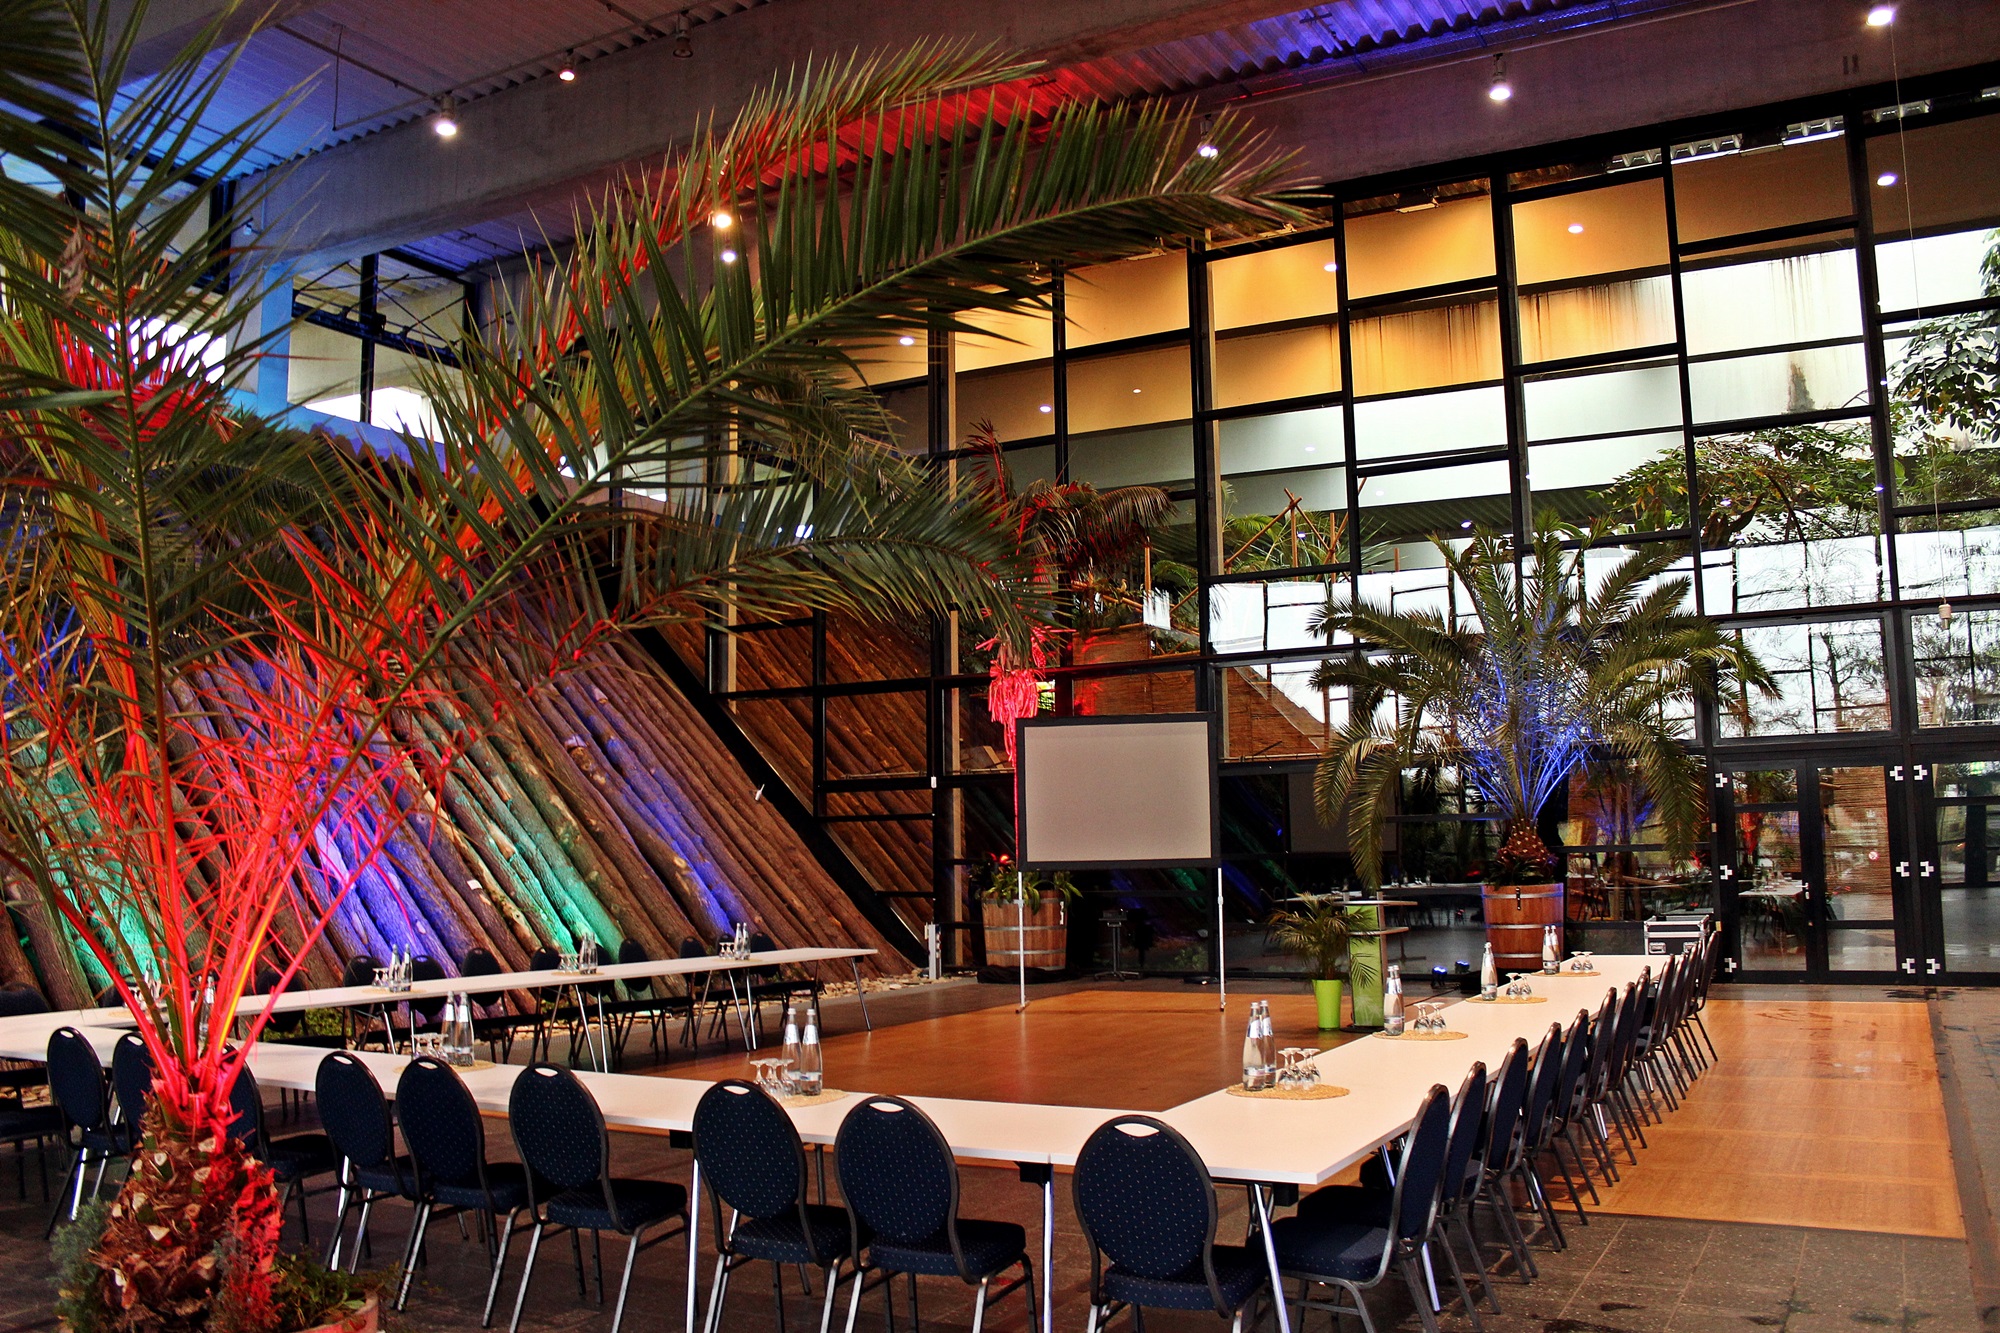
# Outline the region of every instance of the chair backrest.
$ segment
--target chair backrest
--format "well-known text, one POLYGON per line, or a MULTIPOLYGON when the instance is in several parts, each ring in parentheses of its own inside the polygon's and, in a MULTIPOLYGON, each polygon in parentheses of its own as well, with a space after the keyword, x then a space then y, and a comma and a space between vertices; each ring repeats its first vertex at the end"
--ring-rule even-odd
POLYGON ((1484 1128, 1487 1105, 1488 1076, 1484 1062, 1474 1062, 1454 1100, 1441 1194, 1462 1193, 1484 1128))
POLYGON ((1516 1038, 1493 1081, 1495 1088, 1489 1112, 1482 1164, 1487 1172, 1498 1172, 1508 1167, 1515 1134, 1519 1126, 1528 1086, 1529 1052, 1525 1039, 1516 1038))
POLYGON ((474 1099, 456 1071, 437 1059, 423 1056, 407 1065, 399 1078, 394 1108, 411 1160, 419 1196, 426 1196, 433 1185, 474 1186, 482 1184, 485 1161, 485 1126, 474 1099))
POLYGON ((1627 984, 1622 994, 1619 1007, 1619 1019, 1611 1054, 1613 1083, 1622 1082, 1635 1055, 1645 1000, 1646 977, 1642 972, 1641 978, 1627 984))
POLYGON ((1073 1204, 1094 1259, 1099 1250, 1122 1270, 1147 1278, 1171 1278, 1207 1256, 1216 1233, 1217 1209, 1213 1183, 1205 1164, 1184 1137, 1164 1123, 1146 1115, 1119 1115, 1093 1131, 1080 1152, 1072 1180, 1073 1204))
POLYGON ((390 1163, 394 1156, 394 1138, 389 1103, 371 1069, 351 1052, 335 1051, 324 1057, 317 1068, 315 1084, 319 1115, 323 1128, 338 1153, 356 1168, 376 1168, 390 1163))
POLYGON ((681 959, 703 958, 709 956, 708 948, 698 936, 692 936, 683 940, 679 948, 678 955, 681 959))
MULTIPOLYGON (((259 995, 283 994, 295 988, 298 981, 296 974, 290 981, 284 981, 282 970, 267 966, 256 971, 252 993, 259 995)), ((267 1030, 282 1033, 293 1033, 302 1026, 306 1011, 294 1009, 272 1013, 266 1023, 267 1030)))
POLYGON ((711 1086, 698 1102, 693 1119, 694 1155, 714 1199, 752 1219, 771 1218, 796 1207, 804 1197, 806 1166, 803 1146, 790 1116, 761 1087, 742 1079, 728 1079, 711 1086))
POLYGON ((483 947, 475 946, 466 953, 461 965, 461 975, 467 977, 495 976, 503 973, 500 962, 491 951, 483 947))
POLYGON ((1589 1044, 1592 1019, 1588 1012, 1579 1010, 1564 1035, 1562 1070, 1548 1116, 1548 1127, 1552 1131, 1557 1120, 1565 1120, 1575 1111, 1590 1057, 1589 1044))
POLYGON ((231 1088, 230 1101, 232 1115, 228 1129, 229 1135, 261 1160, 267 1147, 263 1130, 263 1114, 261 1093, 255 1078, 246 1064, 239 1069, 231 1088))
POLYGON ((836 1140, 836 1161, 841 1193, 854 1220, 857 1238, 865 1231, 892 1244, 912 1244, 946 1233, 958 1258, 956 1229, 959 1183, 953 1156, 941 1133, 922 1110, 899 1096, 870 1097, 853 1107, 843 1119, 836 1140))
POLYGON ((1583 1101, 1593 1101, 1602 1096, 1606 1087, 1610 1049, 1614 1041, 1617 1018, 1617 990, 1608 988, 1593 1019, 1588 1046, 1588 1062, 1581 1092, 1583 1101))
POLYGON ((1544 1138, 1547 1121, 1560 1083, 1565 1062, 1563 1033, 1559 1025, 1551 1024, 1535 1049, 1526 1103, 1522 1120, 1522 1145, 1530 1154, 1538 1149, 1544 1138))
POLYGON ((1452 1117, 1450 1093, 1443 1085, 1434 1084, 1423 1096, 1401 1155, 1391 1216, 1395 1222, 1395 1237, 1407 1244, 1421 1244, 1428 1235, 1434 1219, 1447 1164, 1452 1117))
MULTIPOLYGON (((448 973, 439 961, 428 955, 417 955, 411 960, 410 977, 413 982, 431 982, 445 979, 448 973)), ((435 1023, 441 1015, 447 998, 440 996, 432 998, 411 1000, 410 1009, 429 1023, 435 1023)))
MULTIPOLYGON (((620 943, 616 952, 616 962, 620 964, 641 963, 652 961, 650 952, 642 942, 634 938, 628 937, 620 943)), ((650 996, 654 986, 654 979, 650 977, 626 978, 622 983, 628 995, 635 997, 650 996)))
POLYGON ((129 1032, 121 1036, 114 1049, 112 1067, 112 1083, 121 1118, 126 1124, 136 1127, 142 1123, 151 1097, 154 1071, 151 1055, 143 1039, 135 1033, 129 1032))
POLYGON ((509 1102, 510 1127, 520 1156, 532 1179, 546 1183, 558 1191, 577 1189, 603 1180, 609 1160, 608 1137, 600 1109, 592 1095, 572 1071, 545 1061, 528 1066, 515 1080, 509 1102))
POLYGON ((124 1007, 124 998, 120 992, 118 987, 115 983, 106 986, 95 994, 92 1001, 95 1007, 103 1009, 114 1009, 124 1007))
POLYGON ((77 1028, 65 1026, 52 1033, 47 1046, 46 1061, 51 1095, 67 1120, 80 1129, 98 1129, 106 1123, 108 1111, 103 1065, 90 1041, 77 1028))
MULTIPOLYGON (((768 934, 758 931, 750 934, 748 942, 749 950, 753 953, 776 951, 777 945, 768 934)), ((752 969, 751 974, 754 979, 767 980, 778 978, 782 969, 776 965, 752 969)))
MULTIPOLYGON (((13 1017, 51 1012, 47 1000, 34 985, 23 982, 12 982, 0 987, 0 1017, 13 1017)), ((111 1005, 102 1007, 115 1007, 123 1002, 116 998, 116 986, 112 988, 114 998, 111 1005)))
POLYGON ((372 955, 364 953, 351 957, 344 966, 340 983, 341 987, 355 987, 373 985, 375 973, 384 966, 379 959, 372 955))

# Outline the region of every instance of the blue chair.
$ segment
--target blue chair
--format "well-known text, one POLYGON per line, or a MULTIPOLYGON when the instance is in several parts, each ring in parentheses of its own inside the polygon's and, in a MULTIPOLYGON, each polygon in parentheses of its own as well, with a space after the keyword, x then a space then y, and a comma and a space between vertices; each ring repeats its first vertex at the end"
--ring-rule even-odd
MULTIPOLYGON (((488 1014, 473 1018, 474 1040, 486 1042, 495 1063, 506 1063, 510 1058, 515 1035, 523 1026, 533 1028, 534 1018, 511 1013, 505 995, 491 995, 483 1001, 475 996, 473 1004, 491 1010, 488 1014)), ((474 947, 467 952, 461 964, 460 976, 470 978, 502 975, 504 969, 493 953, 484 947, 474 947)))
MULTIPOLYGON (((346 1046, 358 1049, 379 1031, 385 1049, 393 1048, 394 1036, 389 1017, 390 1009, 384 1005, 345 1006, 340 1010, 343 1027, 343 1041, 346 1046)), ((373 986, 375 973, 384 966, 378 957, 363 953, 350 958, 345 965, 339 984, 341 988, 351 988, 373 986)))
POLYGON ((1438 1333, 1420 1261, 1435 1228, 1440 1192, 1445 1180, 1452 1116, 1450 1094, 1442 1085, 1433 1085, 1421 1100, 1399 1160, 1394 1189, 1386 1216, 1369 1207, 1350 1215, 1335 1209, 1281 1219, 1272 1228, 1280 1272, 1305 1284, 1339 1288, 1351 1298, 1351 1304, 1301 1295, 1301 1320, 1304 1308, 1358 1316, 1371 1333, 1374 1325, 1362 1292, 1379 1285, 1393 1269, 1401 1274, 1427 1333, 1438 1333))
MULTIPOLYGON (((34 1144, 45 1203, 52 1198, 45 1147, 65 1134, 65 1124, 59 1108, 52 1104, 28 1106, 24 1096, 29 1089, 47 1087, 46 1068, 25 1062, 0 1061, 0 1098, 0 1143, 11 1143, 16 1150, 18 1196, 26 1200, 26 1146, 34 1144)), ((49 1013, 47 1001, 35 986, 17 981, 0 987, 0 1018, 49 1013)))
POLYGON ((454 1068, 426 1056, 407 1064, 398 1081, 394 1113, 403 1135, 409 1163, 410 1198, 417 1208, 404 1256, 404 1273, 396 1303, 399 1310, 406 1304, 412 1274, 420 1258, 430 1216, 437 1207, 479 1214, 492 1265, 481 1327, 490 1323, 515 1219, 532 1204, 527 1169, 519 1162, 488 1162, 484 1121, 472 1096, 454 1068), (506 1219, 496 1244, 492 1223, 506 1219))
POLYGON ((316 1090, 321 1124, 341 1160, 338 1177, 339 1201, 334 1232, 324 1264, 331 1269, 339 1267, 348 1215, 358 1197, 360 1210, 350 1271, 356 1271, 367 1239, 372 1203, 379 1198, 411 1198, 414 1188, 410 1158, 396 1155, 394 1126, 389 1103, 371 1069, 351 1052, 336 1051, 323 1058, 316 1073, 316 1090))
POLYGON ((120 1121, 136 1139, 142 1131, 143 1121, 151 1099, 154 1074, 152 1057, 144 1041, 137 1033, 128 1032, 120 1037, 114 1048, 111 1072, 111 1083, 120 1121))
POLYGON ((1506 1192, 1510 1163, 1528 1090, 1531 1058, 1525 1040, 1516 1039, 1494 1077, 1494 1088, 1486 1122, 1486 1140, 1480 1151, 1480 1179, 1477 1195, 1486 1201, 1509 1248, 1524 1284, 1539 1275, 1506 1192))
MULTIPOLYGON (((661 1026, 664 1017, 663 994, 653 977, 634 977, 622 982, 626 998, 607 1005, 607 1009, 614 1019, 617 1033, 615 1045, 616 1058, 622 1065, 625 1046, 638 1021, 643 1019, 648 1023, 650 1040, 656 1060, 662 1057, 661 1026)), ((619 944, 616 961, 620 964, 651 962, 651 954, 640 940, 628 937, 619 944)))
POLYGON ((860 1276, 870 1268, 882 1272, 886 1306, 893 1306, 893 1277, 898 1273, 910 1275, 913 1315, 917 1275, 953 1276, 977 1288, 972 1333, 980 1333, 986 1308, 1018 1289, 1024 1289, 1032 1330, 1040 1326, 1025 1228, 1013 1223, 960 1217, 960 1184, 955 1159, 942 1135, 924 1111, 900 1097, 880 1096, 860 1102, 844 1117, 835 1142, 838 1177, 851 1220, 851 1253, 865 1256, 851 1296, 846 1329, 853 1333, 863 1288, 860 1276), (1018 1264, 1023 1276, 995 1292, 990 1290, 993 1279, 1018 1264))
MULTIPOLYGON (((713 1084, 696 1105, 693 1128, 695 1166, 713 1204, 718 1258, 704 1326, 705 1333, 718 1333, 732 1272, 752 1262, 770 1261, 781 1333, 784 1325, 782 1267, 788 1264, 815 1267, 828 1275, 820 1329, 828 1328, 839 1265, 855 1256, 856 1226, 844 1209, 807 1201, 807 1164, 803 1145, 789 1115, 762 1088, 738 1078, 713 1084), (725 1206, 735 1215, 725 1224, 725 1206)), ((865 1245, 870 1237, 864 1228, 857 1238, 865 1245)))
MULTIPOLYGON (((89 1039, 74 1027, 65 1026, 51 1034, 45 1055, 50 1093, 64 1120, 63 1138, 73 1151, 72 1161, 60 1193, 69 1196, 67 1215, 73 1221, 83 1198, 84 1178, 92 1161, 97 1163, 97 1176, 92 1188, 92 1197, 100 1190, 107 1165, 113 1157, 128 1157, 134 1144, 133 1126, 112 1121, 104 1067, 89 1039)), ((65 1212, 59 1200, 44 1235, 50 1237, 65 1212)))
POLYGON ((1531 1147, 1537 1158, 1544 1153, 1548 1155, 1563 1178, 1580 1224, 1588 1225, 1589 1220, 1581 1200, 1578 1181, 1591 1192, 1594 1202, 1601 1203, 1595 1184, 1590 1177, 1588 1164, 1576 1139, 1574 1121, 1580 1089, 1590 1056, 1591 1018, 1587 1011, 1579 1011, 1563 1037, 1563 1059, 1553 1100, 1545 1115, 1540 1139, 1531 1147), (1562 1149, 1569 1147, 1577 1168, 1577 1177, 1572 1177, 1562 1149))
MULTIPOLYGON (((601 1233, 608 1230, 628 1237, 628 1249, 610 1333, 620 1329, 637 1252, 645 1245, 688 1232, 688 1193, 677 1183, 612 1176, 609 1134, 595 1099, 571 1071, 545 1062, 531 1065, 515 1080, 510 1097, 510 1125, 522 1160, 528 1170, 531 1222, 535 1226, 509 1331, 516 1333, 541 1240, 549 1226, 567 1227, 575 1236, 588 1229, 601 1244, 601 1233), (642 1240, 645 1231, 677 1218, 679 1226, 642 1240)), ((601 1247, 598 1252, 598 1300, 603 1301, 601 1247)))
POLYGON ((1552 1024, 1535 1050, 1528 1090, 1519 1126, 1509 1154, 1508 1174, 1521 1185, 1529 1204, 1542 1223, 1555 1250, 1566 1249, 1567 1242, 1536 1165, 1538 1153, 1546 1138, 1548 1123, 1564 1071, 1564 1037, 1560 1026, 1552 1024))
POLYGON ((1232 1321, 1233 1333, 1241 1333, 1246 1311, 1271 1289, 1266 1257, 1248 1247, 1215 1244, 1218 1210, 1213 1182, 1202 1159, 1176 1130, 1149 1115, 1123 1115, 1106 1122, 1091 1134, 1079 1154, 1072 1181, 1073 1202, 1091 1257, 1089 1333, 1094 1333, 1124 1308, 1205 1309, 1232 1321))
POLYGON ((232 1121, 228 1130, 252 1155, 269 1167, 281 1189, 279 1208, 281 1216, 285 1205, 296 1198, 303 1239, 309 1247, 311 1243, 307 1198, 309 1194, 326 1192, 331 1186, 311 1191, 306 1183, 315 1176, 335 1174, 341 1159, 326 1133, 307 1133, 274 1138, 268 1132, 261 1092, 254 1076, 247 1065, 239 1070, 231 1090, 232 1121))

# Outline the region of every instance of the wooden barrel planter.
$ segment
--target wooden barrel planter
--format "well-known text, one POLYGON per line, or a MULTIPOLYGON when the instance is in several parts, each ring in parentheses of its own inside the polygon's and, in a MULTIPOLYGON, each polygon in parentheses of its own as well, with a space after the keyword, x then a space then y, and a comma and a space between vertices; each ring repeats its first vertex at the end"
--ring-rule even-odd
POLYGON ((1029 970, 1059 971, 1067 967, 1067 931, 1065 906, 1059 895, 1044 894, 1037 903, 1026 904, 1025 912, 1014 902, 987 900, 981 903, 987 968, 1008 972, 1017 971, 1024 963, 1029 970))
POLYGON ((1550 926, 1557 928, 1559 951, 1564 918, 1564 885, 1559 883, 1483 887, 1482 896, 1487 938, 1493 949, 1497 968, 1502 972, 1536 972, 1542 968, 1543 931, 1550 926))

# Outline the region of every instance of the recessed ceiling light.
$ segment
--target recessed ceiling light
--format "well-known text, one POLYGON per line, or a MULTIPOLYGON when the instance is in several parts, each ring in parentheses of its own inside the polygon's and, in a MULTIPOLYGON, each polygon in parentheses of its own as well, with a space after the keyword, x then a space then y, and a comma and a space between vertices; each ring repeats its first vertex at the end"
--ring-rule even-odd
POLYGON ((727 209, 718 209, 712 213, 710 221, 711 226, 717 229, 727 229, 733 226, 734 220, 733 216, 727 209))
POLYGON ((1130 391, 1135 395, 1141 393, 1143 389, 1135 387, 1130 391))
POLYGON ((910 335, 901 335, 898 340, 899 344, 906 347, 912 346, 916 343, 914 337, 910 335))
POLYGON ((1052 413, 1052 405, 1046 403, 1039 405, 1038 411, 1043 414, 1048 414, 1052 413))
POLYGON ((1310 453, 1316 452, 1316 446, 1312 445, 1305 445, 1303 448, 1303 452, 1310 453))
POLYGON ((738 258, 737 251, 732 248, 724 248, 719 255, 719 259, 726 264, 732 264, 736 262, 738 258))
POLYGON ((1462 529, 1470 529, 1473 525, 1473 521, 1469 519, 1467 520, 1463 520, 1460 525, 1462 529))
POLYGON ((1890 171, 1883 171, 1876 179, 1876 185, 1885 188, 1897 185, 1899 178, 1896 172, 1890 171))
POLYGON ((1570 235, 1579 235, 1583 233, 1585 229, 1583 224, 1577 222, 1573 222, 1568 225, 1567 230, 1570 235))
POLYGON ((1882 4, 1871 7, 1867 15, 1866 22, 1869 27, 1886 27, 1893 23, 1895 15, 1895 9, 1893 5, 1882 4))
POLYGON ((1322 265, 1323 271, 1330 273, 1334 273, 1338 271, 1339 267, 1338 262, 1330 261, 1322 265))

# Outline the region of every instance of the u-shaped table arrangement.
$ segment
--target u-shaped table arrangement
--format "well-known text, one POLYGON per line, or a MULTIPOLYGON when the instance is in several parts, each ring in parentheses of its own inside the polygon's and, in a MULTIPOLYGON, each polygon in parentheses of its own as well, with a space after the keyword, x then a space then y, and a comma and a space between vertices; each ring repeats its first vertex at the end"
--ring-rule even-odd
MULTIPOLYGON (((1551 1024, 1566 1024, 1580 1010, 1595 1011, 1607 989, 1621 990, 1661 961, 1641 955, 1596 955, 1594 975, 1534 976, 1533 985, 1547 1003, 1459 1003, 1446 1010, 1450 1028, 1467 1033, 1464 1040, 1416 1041, 1364 1037, 1316 1056, 1324 1082, 1349 1089, 1345 1097, 1307 1101, 1243 1098, 1221 1090, 1153 1114, 1188 1138, 1215 1179, 1247 1186, 1273 1282, 1280 1289, 1270 1226, 1274 1206, 1359 1162, 1407 1130, 1420 1098, 1434 1083, 1455 1089, 1475 1060, 1495 1069, 1517 1037, 1535 1043, 1551 1024)), ((1088 1135, 1123 1109, 914 1097, 960 1159, 1014 1162, 1043 1191, 1043 1329, 1053 1328, 1054 1177, 1058 1168, 1073 1166, 1088 1135)), ((709 1081, 579 1070, 610 1127, 686 1135, 709 1081)), ((695 959, 608 966, 584 979, 543 971, 417 984, 437 992, 505 990, 794 963, 853 962, 871 950, 797 949, 754 954, 747 960, 695 959)), ((40 1061, 54 1029, 72 1025, 85 1033, 106 1060, 131 1018, 123 1008, 59 1012, 0 1019, 0 1057, 40 1061)), ((259 1042, 249 1064, 260 1085, 312 1091, 324 1048, 259 1042)), ((822 1104, 788 1108, 804 1144, 830 1147, 845 1114, 857 1101, 895 1089, 876 1089, 822 1104)), ((396 995, 365 987, 285 993, 276 1002, 280 1010, 363 1005, 430 997, 428 992, 396 995)), ((482 1113, 505 1116, 513 1083, 525 1066, 499 1065, 461 1073, 482 1113)), ((689 1190, 687 1331, 695 1331, 699 1170, 689 1190)), ((359 1051, 391 1098, 408 1056, 359 1051)), ((1291 1333, 1285 1304, 1276 1303, 1280 1333, 1291 1333)))

